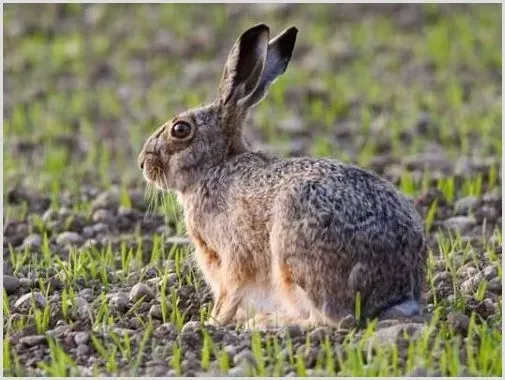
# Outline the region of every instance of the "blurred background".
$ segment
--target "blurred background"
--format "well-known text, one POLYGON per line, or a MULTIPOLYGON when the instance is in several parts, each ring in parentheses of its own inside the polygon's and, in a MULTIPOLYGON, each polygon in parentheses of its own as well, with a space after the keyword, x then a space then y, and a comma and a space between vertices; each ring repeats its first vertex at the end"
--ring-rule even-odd
POLYGON ((275 84, 266 98, 251 116, 246 133, 248 138, 256 147, 286 156, 304 155, 329 156, 371 168, 400 184, 406 192, 420 191, 423 174, 428 171, 433 179, 445 175, 471 175, 473 169, 499 162, 501 149, 501 5, 262 4, 114 4, 5 4, 4 12, 4 181, 10 187, 24 185, 57 193, 63 188, 76 189, 84 182, 105 188, 113 183, 130 187, 144 186, 135 160, 143 142, 158 126, 178 112, 213 99, 227 53, 237 37, 244 29, 259 22, 268 23, 273 36, 293 24, 300 28, 295 51, 287 71, 275 84))

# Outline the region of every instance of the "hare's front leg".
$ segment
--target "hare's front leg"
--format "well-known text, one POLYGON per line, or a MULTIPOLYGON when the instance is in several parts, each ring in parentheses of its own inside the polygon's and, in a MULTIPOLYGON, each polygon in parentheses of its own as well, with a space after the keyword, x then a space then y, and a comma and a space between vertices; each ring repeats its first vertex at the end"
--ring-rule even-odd
POLYGON ((226 325, 232 322, 237 312, 238 307, 241 301, 242 297, 240 290, 237 288, 232 287, 231 289, 226 289, 223 285, 219 290, 219 292, 216 297, 209 321, 212 324, 226 325))

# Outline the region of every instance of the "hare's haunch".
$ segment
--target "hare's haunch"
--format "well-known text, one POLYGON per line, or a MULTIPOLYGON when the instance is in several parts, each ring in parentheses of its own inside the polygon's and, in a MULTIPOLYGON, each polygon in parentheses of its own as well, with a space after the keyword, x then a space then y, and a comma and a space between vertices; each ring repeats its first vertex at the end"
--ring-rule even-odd
POLYGON ((336 324, 355 314, 357 305, 361 318, 371 318, 382 314, 407 316, 420 313, 420 301, 425 273, 426 251, 422 221, 411 203, 388 182, 369 172, 335 160, 306 158, 282 159, 251 151, 243 139, 242 128, 249 110, 264 98, 270 85, 285 71, 292 54, 298 30, 292 27, 270 40, 268 27, 262 24, 246 30, 232 47, 225 65, 217 99, 207 106, 186 111, 170 119, 147 140, 139 157, 139 164, 147 181, 164 190, 176 190, 184 209, 187 229, 195 245, 197 263, 215 296, 211 319, 214 323, 225 324, 249 319, 252 312, 260 312, 255 321, 262 325, 297 323, 302 324, 336 324))

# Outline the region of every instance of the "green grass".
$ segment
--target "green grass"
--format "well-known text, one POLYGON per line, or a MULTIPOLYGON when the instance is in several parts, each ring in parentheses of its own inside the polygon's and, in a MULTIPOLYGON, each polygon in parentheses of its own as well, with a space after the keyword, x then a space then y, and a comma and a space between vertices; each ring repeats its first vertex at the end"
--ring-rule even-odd
MULTIPOLYGON (((186 233, 181 210, 173 194, 161 194, 145 184, 135 161, 145 139, 162 123, 180 111, 213 98, 228 49, 242 29, 262 20, 271 24, 273 34, 294 23, 300 30, 297 47, 288 71, 274 84, 265 101, 254 110, 248 129, 266 144, 288 147, 294 137, 278 128, 279 121, 299 117, 307 136, 307 154, 338 159, 368 167, 377 156, 386 154, 401 166, 395 183, 403 193, 416 197, 436 187, 444 197, 429 204, 424 220, 427 233, 433 238, 428 261, 428 289, 437 319, 431 320, 424 333, 402 350, 395 346, 369 348, 374 325, 339 345, 327 338, 320 342, 315 368, 308 368, 302 355, 298 355, 291 337, 283 340, 253 332, 249 344, 257 365, 249 369, 251 376, 284 375, 287 363, 299 377, 316 373, 355 376, 402 376, 419 367, 444 376, 501 375, 501 295, 498 314, 485 321, 473 315, 466 337, 453 331, 443 317, 451 310, 464 311, 468 304, 456 282, 461 259, 481 270, 484 262, 495 264, 502 279, 501 258, 502 231, 496 226, 483 226, 482 249, 466 242, 461 236, 435 232, 445 201, 452 207, 460 197, 480 196, 501 186, 501 166, 495 163, 482 172, 440 176, 428 171, 410 171, 400 165, 406 156, 426 152, 433 143, 439 144, 452 162, 464 157, 501 158, 502 147, 501 50, 501 8, 496 5, 474 5, 446 12, 436 4, 422 5, 420 25, 405 29, 385 13, 349 22, 334 22, 341 5, 302 5, 287 16, 271 13, 260 17, 246 10, 237 18, 227 5, 204 6, 191 4, 137 5, 133 6, 72 4, 26 6, 9 4, 4 7, 4 181, 9 189, 23 184, 48 196, 54 209, 61 207, 64 192, 78 199, 82 184, 90 184, 102 190, 117 186, 121 207, 132 207, 129 188, 145 188, 149 206, 147 214, 161 214, 178 237, 186 233), (433 279, 438 271, 450 272, 451 298, 437 296, 433 279), (191 63, 206 69, 205 79, 189 81, 191 63), (430 122, 419 132, 419 118, 428 113, 430 122), (21 142, 35 148, 19 153, 21 142), (464 364, 458 354, 462 346, 466 353, 464 364)), ((41 282, 35 286, 50 298, 49 269, 63 284, 58 318, 52 318, 49 302, 41 308, 33 303, 26 314, 12 312, 14 297, 3 295, 4 331, 3 361, 5 374, 28 375, 8 338, 32 329, 40 335, 53 328, 59 317, 69 324, 76 322, 77 293, 85 286, 94 289, 95 299, 89 319, 92 348, 100 358, 92 373, 120 374, 121 362, 129 364, 130 374, 137 375, 156 348, 152 342, 155 322, 139 311, 142 302, 137 302, 123 317, 111 311, 106 294, 129 281, 131 275, 139 272, 143 281, 146 266, 156 268, 163 323, 173 323, 178 333, 190 317, 178 293, 184 285, 203 293, 205 284, 194 269, 182 270, 191 250, 180 246, 164 249, 164 235, 153 235, 153 247, 146 260, 140 228, 121 243, 119 250, 112 247, 72 249, 66 259, 53 254, 50 247, 51 227, 38 215, 29 213, 27 204, 10 205, 4 190, 4 222, 29 219, 30 231, 42 235, 41 251, 6 249, 4 255, 16 275, 30 273, 41 282), (112 331, 114 326, 134 317, 142 325, 140 339, 112 331), (166 267, 167 261, 175 267, 175 281, 166 267), (136 241, 134 249, 126 241, 136 241)), ((75 360, 59 341, 48 340, 49 359, 40 364, 41 375, 66 376, 80 373, 75 360)), ((198 360, 203 371, 216 367, 225 374, 233 367, 232 359, 221 344, 214 342, 212 333, 204 329, 198 360)), ((179 338, 161 348, 171 353, 169 367, 176 375, 183 375, 184 350, 179 338)), ((90 217, 91 201, 79 199, 72 212, 90 217)), ((476 285, 473 297, 478 303, 486 298, 488 284, 484 279, 476 285)), ((202 304, 197 314, 201 321, 208 319, 210 304, 202 304)))

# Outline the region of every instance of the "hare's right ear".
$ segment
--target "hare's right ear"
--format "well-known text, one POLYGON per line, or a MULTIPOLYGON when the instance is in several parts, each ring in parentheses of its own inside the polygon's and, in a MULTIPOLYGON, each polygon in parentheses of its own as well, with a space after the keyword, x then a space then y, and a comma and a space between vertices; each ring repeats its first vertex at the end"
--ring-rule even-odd
POLYGON ((219 90, 219 95, 221 103, 225 105, 235 105, 243 103, 254 91, 258 85, 261 79, 267 55, 269 35, 269 28, 263 24, 259 24, 249 29, 242 34, 235 43, 228 56, 225 66, 219 90))

